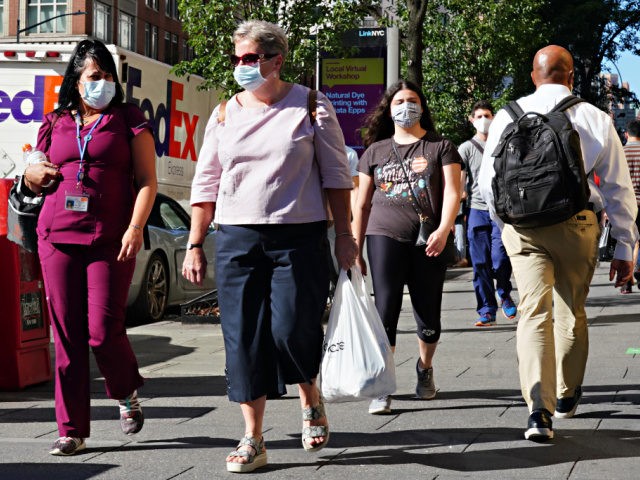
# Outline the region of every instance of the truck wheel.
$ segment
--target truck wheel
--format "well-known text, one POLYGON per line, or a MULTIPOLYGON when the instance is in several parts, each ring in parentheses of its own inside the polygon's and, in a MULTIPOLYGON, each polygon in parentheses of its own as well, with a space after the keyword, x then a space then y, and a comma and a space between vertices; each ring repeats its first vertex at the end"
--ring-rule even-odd
POLYGON ((141 287, 138 297, 130 309, 129 316, 137 322, 148 321, 159 321, 164 315, 167 305, 169 289, 169 280, 168 269, 163 258, 159 253, 155 252, 151 256, 146 268, 141 287))

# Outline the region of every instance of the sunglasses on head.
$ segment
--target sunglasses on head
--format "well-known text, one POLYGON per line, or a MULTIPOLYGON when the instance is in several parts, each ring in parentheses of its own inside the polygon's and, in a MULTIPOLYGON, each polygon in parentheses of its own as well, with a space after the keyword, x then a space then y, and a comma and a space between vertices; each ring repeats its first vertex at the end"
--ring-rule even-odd
POLYGON ((258 63, 261 59, 270 59, 278 55, 278 53, 269 54, 261 53, 248 53, 239 57, 233 54, 229 56, 231 62, 234 67, 239 65, 241 61, 244 65, 250 65, 258 63))

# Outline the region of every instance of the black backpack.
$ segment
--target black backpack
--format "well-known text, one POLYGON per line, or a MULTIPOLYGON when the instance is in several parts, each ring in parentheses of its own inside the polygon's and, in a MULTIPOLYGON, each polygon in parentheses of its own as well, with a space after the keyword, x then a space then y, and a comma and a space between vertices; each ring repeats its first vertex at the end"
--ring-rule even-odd
POLYGON ((530 228, 551 225, 564 221, 586 208, 590 194, 586 176, 578 132, 573 127, 564 110, 584 100, 570 94, 546 114, 531 112, 525 113, 514 100, 504 107, 513 120, 505 129, 493 154, 495 174, 492 183, 496 213, 503 222, 524 228, 530 228))

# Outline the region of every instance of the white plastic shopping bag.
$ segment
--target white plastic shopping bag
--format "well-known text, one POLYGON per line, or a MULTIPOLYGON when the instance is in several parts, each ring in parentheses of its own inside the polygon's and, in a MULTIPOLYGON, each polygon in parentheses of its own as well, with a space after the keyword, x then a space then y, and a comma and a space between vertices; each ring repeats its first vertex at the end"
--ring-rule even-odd
POLYGON ((320 387, 323 398, 328 402, 342 402, 376 398, 394 393, 396 389, 395 367, 393 355, 386 333, 371 297, 367 294, 363 277, 359 269, 354 266, 351 270, 351 280, 345 270, 340 271, 324 342, 320 387))

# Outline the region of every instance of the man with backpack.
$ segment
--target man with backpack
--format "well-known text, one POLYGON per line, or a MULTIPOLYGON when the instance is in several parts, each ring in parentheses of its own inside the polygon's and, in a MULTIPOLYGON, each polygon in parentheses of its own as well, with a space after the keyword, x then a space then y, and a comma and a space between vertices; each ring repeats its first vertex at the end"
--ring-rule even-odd
POLYGON ((502 239, 511 261, 520 296, 517 344, 521 390, 530 412, 525 437, 533 441, 544 441, 554 437, 551 416, 568 419, 573 416, 580 401, 588 351, 588 337, 585 304, 596 263, 599 228, 595 212, 605 207, 612 226, 612 234, 618 241, 610 269, 610 277, 618 288, 631 279, 633 247, 638 237, 635 221, 637 208, 629 171, 620 140, 609 116, 595 107, 571 96, 574 76, 572 55, 562 47, 551 45, 538 51, 534 58, 531 76, 537 90, 498 112, 490 128, 479 176, 479 187, 493 217, 502 227, 502 239), (599 187, 586 179, 593 171, 601 178, 599 187))
POLYGON ((495 295, 497 291, 501 300, 501 309, 507 319, 514 319, 518 311, 511 297, 512 285, 510 279, 512 272, 511 264, 502 242, 500 230, 496 223, 491 220, 488 208, 478 189, 478 177, 488 133, 494 114, 493 107, 488 101, 480 100, 473 105, 469 119, 476 130, 474 137, 460 145, 458 150, 464 162, 467 175, 467 190, 470 196, 470 205, 467 234, 471 259, 474 273, 473 282, 477 304, 477 312, 479 316, 475 324, 478 328, 495 325, 498 306, 495 295))

